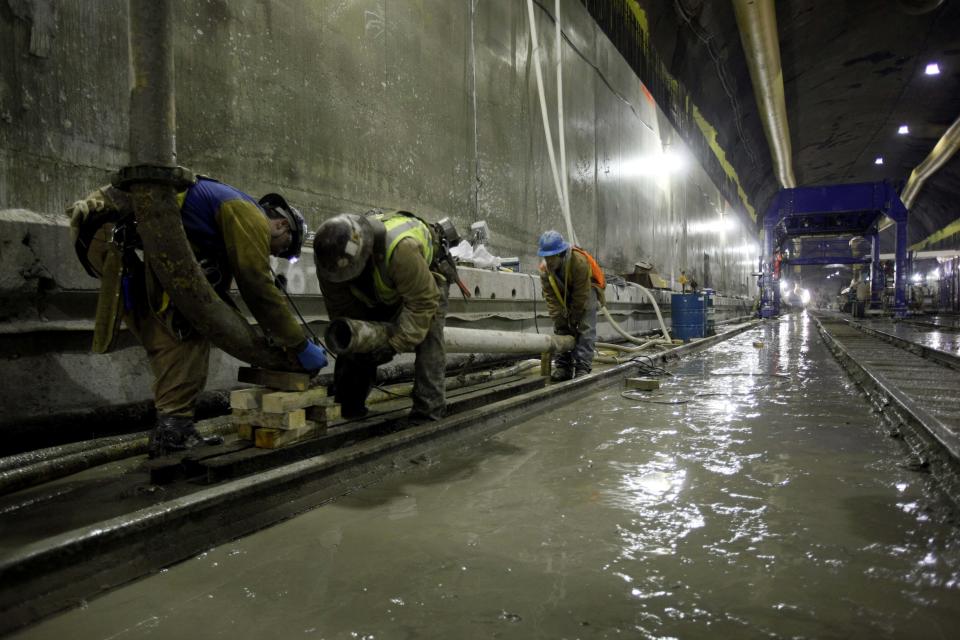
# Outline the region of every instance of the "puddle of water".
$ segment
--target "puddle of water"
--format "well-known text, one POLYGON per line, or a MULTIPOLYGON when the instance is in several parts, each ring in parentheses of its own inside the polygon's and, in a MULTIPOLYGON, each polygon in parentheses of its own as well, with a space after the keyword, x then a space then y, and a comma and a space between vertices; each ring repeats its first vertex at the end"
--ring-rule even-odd
POLYGON ((663 405, 630 400, 614 387, 537 417, 471 449, 443 455, 440 461, 390 479, 287 522, 209 552, 26 630, 18 638, 262 637, 373 638, 545 638, 900 637, 953 638, 960 625, 960 538, 956 516, 926 475, 901 468, 906 454, 877 424, 868 407, 827 352, 806 316, 789 316, 680 363, 657 393, 685 404, 663 405))

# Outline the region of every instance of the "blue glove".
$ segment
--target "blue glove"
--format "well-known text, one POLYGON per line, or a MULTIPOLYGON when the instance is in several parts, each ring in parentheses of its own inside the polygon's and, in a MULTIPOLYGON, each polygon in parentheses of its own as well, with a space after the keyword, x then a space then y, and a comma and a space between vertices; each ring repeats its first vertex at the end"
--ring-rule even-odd
POLYGON ((308 340, 306 346, 297 356, 298 360, 303 368, 309 371, 315 371, 321 369, 328 364, 325 350, 321 347, 308 340))

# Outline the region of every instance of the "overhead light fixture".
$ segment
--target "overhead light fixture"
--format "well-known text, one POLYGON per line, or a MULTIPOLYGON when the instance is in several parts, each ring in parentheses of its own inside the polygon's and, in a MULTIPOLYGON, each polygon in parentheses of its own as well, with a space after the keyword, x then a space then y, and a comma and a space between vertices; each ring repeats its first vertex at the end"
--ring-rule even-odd
POLYGON ((909 129, 908 125, 904 124, 899 126, 898 130, 898 134, 903 135, 909 134, 909 129))
POLYGON ((925 74, 929 76, 930 75, 940 75, 940 68, 938 63, 928 63, 925 68, 925 74))
POLYGON ((874 162, 875 165, 883 165, 884 163, 883 157, 877 157, 874 162))

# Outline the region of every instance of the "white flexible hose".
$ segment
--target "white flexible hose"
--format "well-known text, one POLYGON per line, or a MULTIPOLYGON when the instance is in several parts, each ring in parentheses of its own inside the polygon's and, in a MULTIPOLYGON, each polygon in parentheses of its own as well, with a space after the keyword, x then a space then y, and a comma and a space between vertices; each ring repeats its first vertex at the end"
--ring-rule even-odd
POLYGON ((628 353, 635 353, 643 350, 651 346, 665 344, 662 339, 653 339, 641 343, 636 346, 631 347, 615 343, 611 343, 599 342, 595 343, 595 349, 604 349, 628 353))
MULTIPOLYGON (((565 211, 565 201, 563 189, 561 185, 553 146, 552 137, 546 105, 546 101, 539 55, 539 43, 536 29, 533 0, 528 0, 528 13, 531 39, 533 46, 533 57, 543 124, 545 133, 548 152, 555 187, 561 207, 561 211, 565 211)), ((572 235, 572 227, 567 217, 568 235, 572 235)))
POLYGON ((557 52, 556 72, 557 80, 557 101, 558 105, 557 116, 557 128, 560 152, 560 176, 562 191, 562 209, 567 228, 568 236, 573 244, 579 244, 572 223, 568 185, 568 177, 565 148, 564 106, 563 95, 562 53, 563 47, 560 14, 560 0, 555 1, 555 17, 557 52))

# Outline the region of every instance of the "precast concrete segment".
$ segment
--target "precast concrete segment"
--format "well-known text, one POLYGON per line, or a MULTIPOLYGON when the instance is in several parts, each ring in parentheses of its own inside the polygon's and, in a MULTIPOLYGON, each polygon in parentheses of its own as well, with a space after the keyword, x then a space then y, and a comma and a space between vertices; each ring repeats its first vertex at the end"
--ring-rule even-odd
MULTIPOLYGON (((376 479, 424 453, 444 445, 481 438, 505 428, 517 420, 575 400, 604 385, 614 384, 636 371, 635 363, 626 363, 607 370, 511 398, 433 423, 412 427, 377 438, 185 495, 118 517, 25 544, 0 559, 0 634, 71 606, 98 593, 223 542, 278 522, 376 479)), ((647 361, 657 365, 709 347, 757 325, 753 322, 731 327, 727 332, 649 357, 647 361)))
POLYGON ((960 372, 891 345, 879 338, 870 336, 842 320, 815 316, 819 330, 833 353, 864 390, 873 397, 875 405, 893 426, 895 435, 912 435, 908 440, 924 465, 938 460, 942 481, 951 488, 948 492, 956 499, 960 474, 960 393, 960 372), (929 386, 915 384, 918 379, 937 379, 937 384, 929 386), (901 426, 910 429, 910 434, 898 432, 901 426))

